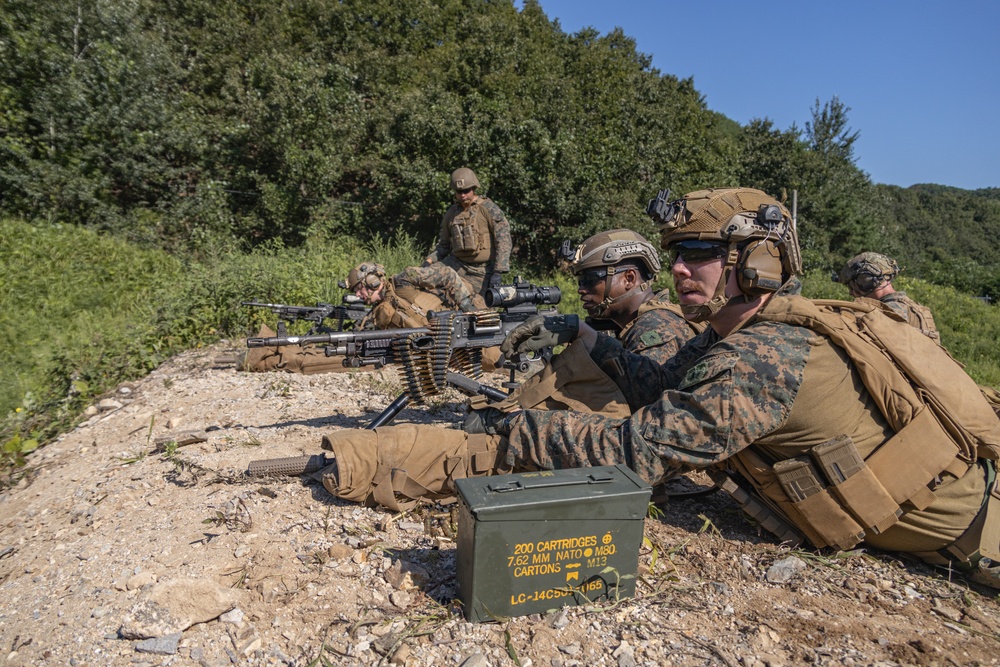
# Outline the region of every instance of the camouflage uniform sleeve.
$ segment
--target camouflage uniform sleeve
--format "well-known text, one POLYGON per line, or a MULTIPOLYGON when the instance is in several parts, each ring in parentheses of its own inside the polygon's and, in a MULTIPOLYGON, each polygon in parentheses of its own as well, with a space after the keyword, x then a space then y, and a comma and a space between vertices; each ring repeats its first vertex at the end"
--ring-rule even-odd
POLYGON ((510 225, 503 212, 496 204, 489 200, 484 203, 490 222, 493 239, 494 272, 510 272, 510 256, 512 249, 512 242, 510 230, 510 225))
POLYGON ((621 342, 601 333, 591 353, 591 358, 612 377, 623 393, 633 411, 658 399, 662 388, 676 386, 693 364, 699 360, 719 338, 709 329, 689 340, 672 356, 662 363, 642 353, 628 351, 621 342))
POLYGON ((732 335, 717 344, 686 372, 676 387, 664 389, 657 400, 637 410, 630 419, 611 419, 600 415, 558 411, 525 411, 512 418, 506 463, 523 468, 551 468, 625 463, 650 483, 657 483, 675 471, 706 467, 729 458, 780 427, 788 415, 802 381, 810 347, 807 330, 767 322, 732 335))
POLYGON ((409 267, 397 276, 413 285, 425 291, 433 293, 441 298, 445 306, 451 308, 457 308, 466 299, 471 299, 473 295, 467 285, 453 269, 441 263, 437 263, 424 267, 409 267))
POLYGON ((640 314, 620 336, 623 347, 629 351, 638 353, 653 360, 659 364, 663 364, 677 354, 683 344, 694 335, 691 328, 680 316, 665 309, 651 309, 640 314))

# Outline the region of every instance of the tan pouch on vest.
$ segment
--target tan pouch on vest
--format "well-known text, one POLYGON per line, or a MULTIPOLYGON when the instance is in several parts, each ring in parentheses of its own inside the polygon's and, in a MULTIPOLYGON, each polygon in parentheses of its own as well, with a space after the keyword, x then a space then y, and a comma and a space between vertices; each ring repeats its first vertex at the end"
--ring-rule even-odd
POLYGON ((810 449, 810 453, 829 484, 829 489, 858 521, 863 526, 877 534, 883 532, 897 522, 902 514, 902 510, 867 466, 848 435, 841 435, 810 449))
POLYGON ((378 428, 374 430, 346 429, 323 436, 322 448, 333 452, 337 463, 338 477, 335 484, 324 479, 324 486, 336 496, 372 506, 378 504, 395 511, 412 508, 420 499, 437 500, 454 496, 454 479, 497 473, 501 458, 501 437, 481 434, 469 435, 462 431, 429 425, 404 425, 378 428))
POLYGON ((840 549, 850 549, 859 543, 864 537, 864 529, 831 495, 808 457, 802 456, 775 463, 773 470, 779 482, 795 509, 806 523, 809 529, 819 536, 824 544, 818 546, 830 545, 840 549))

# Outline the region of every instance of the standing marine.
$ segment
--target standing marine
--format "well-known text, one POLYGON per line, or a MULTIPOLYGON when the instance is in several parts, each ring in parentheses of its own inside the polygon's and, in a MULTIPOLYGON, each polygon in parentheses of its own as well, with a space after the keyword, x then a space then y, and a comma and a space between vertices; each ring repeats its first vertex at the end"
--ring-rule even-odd
POLYGON ((503 274, 510 271, 510 256, 512 248, 510 225, 502 210, 487 197, 477 193, 480 184, 476 175, 471 169, 463 167, 455 170, 451 175, 450 182, 456 201, 443 215, 437 246, 424 260, 423 267, 440 262, 455 270, 465 280, 469 283, 475 293, 484 294, 487 289, 500 286, 503 274))

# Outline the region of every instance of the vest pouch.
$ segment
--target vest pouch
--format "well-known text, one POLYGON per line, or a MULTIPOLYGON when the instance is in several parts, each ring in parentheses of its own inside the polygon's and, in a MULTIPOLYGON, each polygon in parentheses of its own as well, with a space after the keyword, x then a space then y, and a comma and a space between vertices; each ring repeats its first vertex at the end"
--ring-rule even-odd
POLYGON ((457 255, 462 253, 475 255, 480 249, 480 236, 477 232, 474 217, 470 212, 456 217, 450 225, 452 248, 453 253, 457 255))
POLYGON ((883 532, 897 522, 902 514, 902 510, 866 465, 849 436, 842 435, 831 439, 813 448, 810 453, 830 484, 830 491, 860 524, 876 534, 883 532))
POLYGON ((773 470, 781 486, 804 521, 827 544, 842 550, 851 549, 864 539, 864 529, 838 502, 824 485, 816 469, 808 457, 802 456, 774 463, 773 470))

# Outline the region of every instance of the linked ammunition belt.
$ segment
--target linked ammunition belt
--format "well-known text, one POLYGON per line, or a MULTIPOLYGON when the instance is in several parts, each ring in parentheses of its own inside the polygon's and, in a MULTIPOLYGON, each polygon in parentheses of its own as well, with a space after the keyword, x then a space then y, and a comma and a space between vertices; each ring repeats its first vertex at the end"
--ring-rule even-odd
MULTIPOLYGON (((411 399, 419 404, 432 396, 438 395, 447 384, 447 372, 452 370, 468 377, 476 378, 482 375, 482 348, 465 348, 453 349, 452 344, 452 333, 457 313, 450 312, 434 318, 428 325, 431 330, 430 337, 433 342, 429 349, 424 345, 418 347, 415 343, 419 339, 426 339, 427 334, 416 334, 392 341, 392 357, 397 360, 401 378, 411 399)), ((500 313, 491 310, 473 312, 477 327, 500 326, 500 313)))

